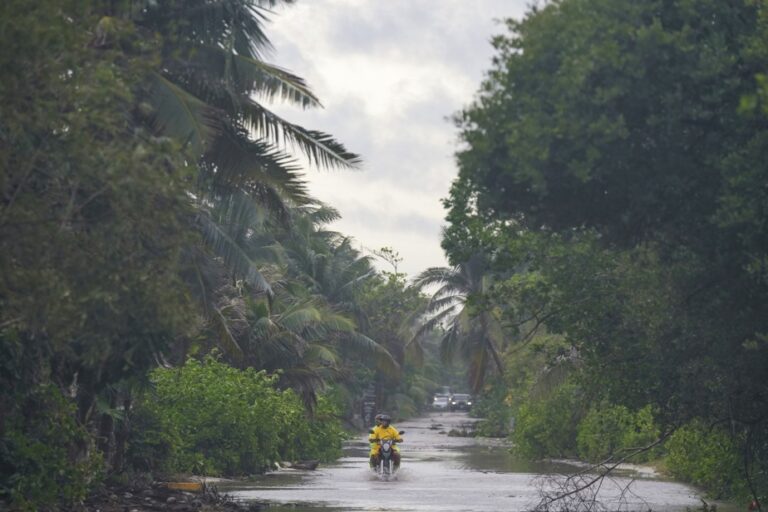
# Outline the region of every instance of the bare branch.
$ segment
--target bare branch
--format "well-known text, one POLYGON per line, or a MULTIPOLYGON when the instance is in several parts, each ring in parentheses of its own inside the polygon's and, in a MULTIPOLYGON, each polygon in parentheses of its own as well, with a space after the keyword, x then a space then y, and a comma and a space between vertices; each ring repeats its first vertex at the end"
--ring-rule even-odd
MULTIPOLYGON (((650 444, 640 447, 627 450, 627 454, 617 459, 615 454, 574 474, 567 476, 563 481, 559 482, 549 479, 543 483, 540 490, 541 500, 534 510, 545 512, 560 510, 591 512, 602 508, 597 498, 603 482, 617 467, 634 457, 650 450, 664 442, 675 431, 672 430, 664 434, 650 444), (545 490, 544 486, 555 484, 555 490, 545 490)), ((625 500, 626 495, 631 492, 629 488, 634 480, 622 488, 620 495, 620 500, 625 500)))

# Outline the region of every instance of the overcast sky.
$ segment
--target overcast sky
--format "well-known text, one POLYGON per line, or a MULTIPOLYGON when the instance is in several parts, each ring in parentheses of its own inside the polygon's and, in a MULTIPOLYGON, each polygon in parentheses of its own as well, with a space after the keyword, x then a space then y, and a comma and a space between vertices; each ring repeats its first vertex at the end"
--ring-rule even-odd
POLYGON ((399 268, 411 277, 428 267, 447 264, 439 243, 445 213, 439 199, 446 197, 456 171, 453 154, 457 146, 457 130, 447 118, 471 101, 493 56, 490 38, 504 29, 496 20, 522 16, 531 0, 301 0, 294 5, 277 9, 268 32, 277 52, 269 60, 305 78, 326 108, 307 111, 279 105, 274 110, 305 127, 329 132, 364 159, 361 171, 312 170, 307 174, 312 195, 340 210, 343 218, 331 227, 355 238, 362 249, 371 250, 390 245, 405 259, 399 268))

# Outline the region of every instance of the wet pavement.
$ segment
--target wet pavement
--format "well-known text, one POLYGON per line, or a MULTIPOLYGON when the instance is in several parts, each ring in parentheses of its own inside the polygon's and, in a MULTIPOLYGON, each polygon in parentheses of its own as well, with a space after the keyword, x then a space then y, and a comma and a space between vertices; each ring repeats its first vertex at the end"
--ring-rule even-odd
MULTIPOLYGON (((361 434, 359 440, 347 443, 344 457, 332 464, 322 465, 315 471, 283 470, 265 475, 253 481, 219 489, 237 500, 267 502, 276 510, 329 512, 386 510, 424 512, 433 511, 478 512, 531 510, 541 500, 541 489, 550 483, 552 475, 571 474, 583 468, 564 462, 528 462, 510 455, 507 443, 501 440, 447 436, 451 429, 460 429, 472 420, 464 413, 444 412, 396 424, 397 428, 406 432, 401 447, 402 465, 394 480, 381 482, 368 468, 366 434, 361 434)), ((627 471, 603 482, 599 497, 605 510, 681 511, 702 506, 696 490, 681 484, 648 477, 647 473, 627 471), (630 482, 629 492, 624 491, 630 482)))

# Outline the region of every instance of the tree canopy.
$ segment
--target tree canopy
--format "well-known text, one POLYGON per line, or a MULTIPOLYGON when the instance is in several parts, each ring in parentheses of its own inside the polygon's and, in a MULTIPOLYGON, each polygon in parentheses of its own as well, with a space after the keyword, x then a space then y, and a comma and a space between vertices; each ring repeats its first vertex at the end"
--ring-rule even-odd
MULTIPOLYGON (((378 314, 375 299, 362 308, 363 297, 387 281, 347 236, 326 229, 339 213, 316 200, 307 189, 300 156, 313 167, 354 168, 361 160, 330 135, 281 118, 269 108, 274 101, 286 101, 311 109, 322 105, 301 77, 264 60, 270 46, 265 27, 277 0, 170 1, 12 0, 0 4, 0 65, 6 75, 0 84, 0 403, 0 501, 28 510, 76 504, 104 474, 119 472, 136 460, 144 467, 190 471, 199 455, 220 471, 259 471, 279 457, 314 456, 326 442, 332 455, 341 441, 340 418, 355 419, 365 389, 388 375, 398 387, 405 373, 404 342, 391 332, 382 344, 367 320, 378 314), (235 438, 211 439, 233 416, 210 414, 194 447, 181 438, 193 407, 164 412, 148 405, 152 392, 173 401, 176 391, 161 386, 180 372, 172 367, 222 375, 220 387, 201 387, 213 404, 227 401, 222 395, 245 381, 259 383, 262 415, 284 423, 280 436, 262 436, 260 459, 229 466, 221 452, 205 452, 213 444, 237 445, 235 438), (307 434, 305 422, 325 422, 332 437, 291 446, 290 440, 307 434), (144 432, 130 431, 132 421, 143 422, 144 432)), ((420 299, 402 283, 393 290, 391 301, 420 299)), ((236 421, 258 423, 245 412, 236 421)))
POLYGON ((522 325, 563 336, 574 351, 549 360, 545 371, 565 362, 579 369, 582 387, 598 397, 639 410, 649 403, 665 430, 697 418, 711 425, 728 423, 747 454, 747 478, 764 473, 768 432, 768 303, 766 206, 768 119, 762 106, 767 50, 764 2, 584 0, 559 0, 532 9, 523 20, 507 20, 507 32, 492 39, 497 55, 473 103, 454 116, 463 143, 456 156, 460 171, 445 202, 448 212, 443 245, 453 263, 464 262, 476 250, 488 255, 495 276, 495 303, 503 310, 512 337, 525 344, 532 338, 515 330, 522 325))

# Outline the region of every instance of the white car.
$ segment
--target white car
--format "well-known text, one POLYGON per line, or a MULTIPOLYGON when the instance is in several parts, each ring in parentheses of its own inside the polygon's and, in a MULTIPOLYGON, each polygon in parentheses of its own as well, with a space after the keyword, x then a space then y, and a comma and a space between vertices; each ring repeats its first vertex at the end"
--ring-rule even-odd
POLYGON ((448 409, 450 404, 449 403, 449 395, 436 395, 433 397, 432 408, 435 409, 448 409))

